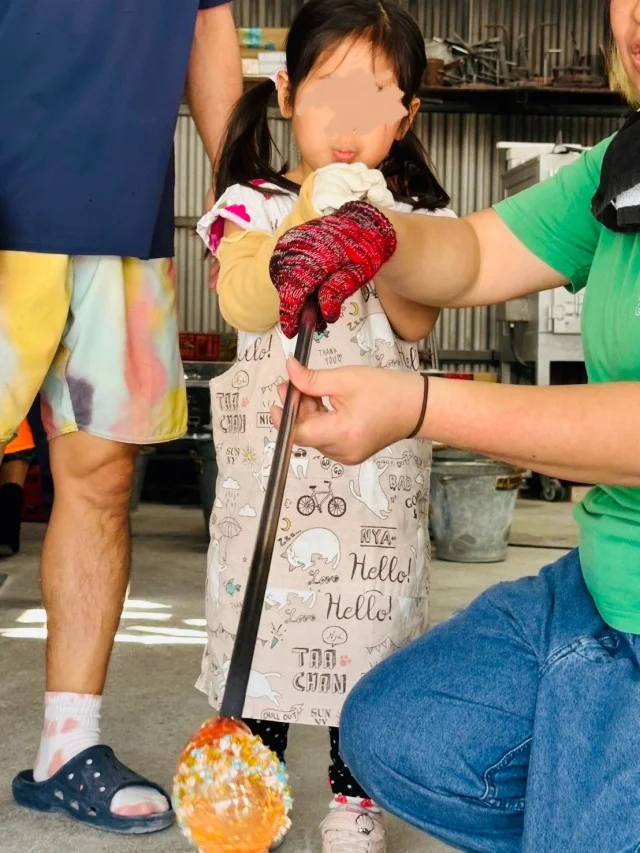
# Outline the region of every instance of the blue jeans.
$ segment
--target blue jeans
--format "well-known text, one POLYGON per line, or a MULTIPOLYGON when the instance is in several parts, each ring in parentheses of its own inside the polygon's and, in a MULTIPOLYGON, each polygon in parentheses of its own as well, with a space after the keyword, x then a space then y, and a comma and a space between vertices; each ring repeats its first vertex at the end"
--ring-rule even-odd
POLYGON ((461 851, 481 853, 640 853, 640 636, 619 633, 604 624, 584 584, 577 550, 542 571, 538 577, 496 585, 463 611, 379 665, 358 684, 347 701, 341 723, 341 753, 355 777, 377 802, 391 813, 461 851))

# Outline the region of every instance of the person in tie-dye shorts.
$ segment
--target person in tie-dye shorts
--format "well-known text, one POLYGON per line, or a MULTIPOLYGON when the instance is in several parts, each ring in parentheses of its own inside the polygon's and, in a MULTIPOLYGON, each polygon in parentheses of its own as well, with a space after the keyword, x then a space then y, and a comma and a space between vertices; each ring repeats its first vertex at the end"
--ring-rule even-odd
MULTIPOLYGON (((14 795, 22 805, 33 805, 59 774, 74 775, 70 761, 99 742, 99 709, 111 648, 127 586, 130 551, 127 517, 135 456, 140 445, 171 441, 185 434, 187 413, 184 373, 179 351, 174 264, 172 259, 145 260, 110 256, 74 256, 0 251, 0 453, 16 434, 35 397, 40 390, 42 419, 50 443, 50 456, 56 490, 53 513, 47 534, 41 572, 43 599, 50 620, 47 659, 47 716, 38 759, 26 790, 22 773, 14 783, 14 795)), ((112 828, 142 826, 148 831, 167 827, 174 818, 165 794, 145 785, 112 794, 112 828)))
POLYGON ((0 443, 8 442, 41 388, 43 422, 49 439, 79 431, 134 446, 175 440, 184 434, 186 426, 186 405, 184 373, 177 344, 178 337, 174 265, 172 259, 146 260, 101 256, 69 257, 27 253, 7 252, 0 255, 0 443))
MULTIPOLYGON (((242 87, 240 51, 230 0, 158 0, 123 4, 109 0, 2 0, 0 16, 0 89, 0 460, 40 392, 55 494, 41 559, 42 600, 47 613, 46 697, 40 749, 34 764, 16 753, 12 793, 18 804, 43 812, 61 812, 93 828, 137 835, 165 829, 176 820, 169 797, 161 788, 123 765, 101 738, 100 715, 107 669, 128 586, 131 551, 129 507, 137 448, 177 439, 187 431, 186 392, 179 350, 174 269, 174 134, 182 97, 186 97, 210 162, 215 166, 221 133, 242 87)), ((130 730, 146 725, 142 704, 130 730)), ((23 702, 6 716, 15 722, 23 702)))

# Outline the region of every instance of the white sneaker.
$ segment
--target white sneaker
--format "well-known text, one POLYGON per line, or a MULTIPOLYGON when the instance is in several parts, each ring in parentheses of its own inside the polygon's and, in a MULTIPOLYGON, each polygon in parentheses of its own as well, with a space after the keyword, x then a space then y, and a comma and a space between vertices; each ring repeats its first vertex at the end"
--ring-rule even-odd
POLYGON ((321 825, 323 840, 323 853, 386 853, 386 830, 381 815, 354 805, 342 805, 335 809, 332 809, 321 825))

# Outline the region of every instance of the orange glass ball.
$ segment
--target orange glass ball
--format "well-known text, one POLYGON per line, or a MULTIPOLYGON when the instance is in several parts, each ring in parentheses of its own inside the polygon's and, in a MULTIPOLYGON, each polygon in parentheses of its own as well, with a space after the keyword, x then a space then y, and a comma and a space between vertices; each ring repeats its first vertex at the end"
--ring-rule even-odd
POLYGON ((214 717, 205 723, 186 746, 179 760, 174 782, 173 803, 180 826, 184 834, 201 853, 264 853, 290 826, 289 814, 292 804, 286 769, 276 756, 240 721, 214 717))

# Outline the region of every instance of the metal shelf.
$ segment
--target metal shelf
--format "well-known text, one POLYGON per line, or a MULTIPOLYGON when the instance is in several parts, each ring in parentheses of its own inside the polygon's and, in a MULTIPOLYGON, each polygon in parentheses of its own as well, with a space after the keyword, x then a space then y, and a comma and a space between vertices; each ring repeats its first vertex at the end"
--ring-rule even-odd
MULTIPOLYGON (((424 87, 420 93, 422 103, 421 112, 469 114, 491 114, 585 116, 597 116, 624 117, 629 113, 629 107, 620 96, 606 88, 571 88, 528 86, 517 86, 503 87, 483 85, 466 85, 446 87, 424 87)), ((266 77, 244 77, 245 91, 252 86, 265 81, 266 77)), ((183 102, 180 113, 184 115, 189 113, 187 105, 183 102)), ((275 91, 270 104, 276 106, 275 91)))
POLYGON ((440 362, 449 363, 486 363, 499 364, 500 360, 500 355, 498 351, 492 350, 439 350, 438 355, 440 362))
POLYGON ((426 112, 483 113, 489 114, 572 115, 607 115, 616 117, 627 115, 629 108, 620 96, 606 88, 573 88, 522 86, 503 87, 482 85, 457 87, 439 87, 421 89, 422 110, 426 112))

